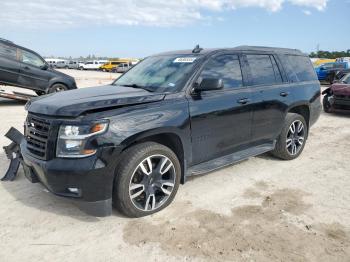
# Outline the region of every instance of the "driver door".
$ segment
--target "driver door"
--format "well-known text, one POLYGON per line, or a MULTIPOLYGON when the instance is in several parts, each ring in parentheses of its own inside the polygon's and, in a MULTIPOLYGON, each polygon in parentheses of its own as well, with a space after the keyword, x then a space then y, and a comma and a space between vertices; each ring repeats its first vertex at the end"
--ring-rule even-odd
POLYGON ((191 121, 192 145, 192 165, 208 161, 218 157, 230 154, 247 148, 251 139, 252 110, 251 103, 251 94, 249 89, 244 86, 244 79, 241 67, 240 57, 236 54, 220 54, 211 58, 204 67, 197 81, 199 83, 201 79, 208 78, 222 79, 225 87, 221 90, 203 91, 199 94, 193 95, 189 98, 189 106, 191 121))
POLYGON ((45 64, 42 58, 35 54, 29 51, 23 49, 19 49, 20 53, 20 72, 18 80, 19 85, 29 88, 37 90, 44 90, 48 87, 50 74, 46 69, 42 68, 45 64))

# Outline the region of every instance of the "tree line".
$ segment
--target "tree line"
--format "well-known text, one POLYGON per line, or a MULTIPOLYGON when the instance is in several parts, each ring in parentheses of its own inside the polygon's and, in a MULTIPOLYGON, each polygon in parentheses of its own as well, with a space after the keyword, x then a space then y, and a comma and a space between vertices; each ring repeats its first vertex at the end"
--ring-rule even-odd
POLYGON ((341 57, 350 57, 350 49, 346 50, 348 51, 325 51, 311 52, 309 56, 312 58, 322 58, 333 59, 341 57))

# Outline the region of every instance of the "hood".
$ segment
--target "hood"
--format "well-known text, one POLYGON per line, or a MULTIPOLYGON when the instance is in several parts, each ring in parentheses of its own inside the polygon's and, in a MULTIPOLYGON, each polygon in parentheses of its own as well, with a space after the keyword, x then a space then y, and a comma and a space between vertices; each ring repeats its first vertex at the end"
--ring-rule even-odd
POLYGON ((350 96, 350 84, 336 83, 331 86, 331 91, 332 89, 333 94, 338 95, 350 96))
POLYGON ((93 110, 104 109, 121 106, 145 103, 160 101, 164 99, 165 95, 157 93, 151 93, 145 90, 128 87, 109 85, 105 86, 93 87, 61 92, 35 98, 31 100, 27 103, 26 108, 29 112, 33 113, 57 116, 77 117, 87 111, 93 110))

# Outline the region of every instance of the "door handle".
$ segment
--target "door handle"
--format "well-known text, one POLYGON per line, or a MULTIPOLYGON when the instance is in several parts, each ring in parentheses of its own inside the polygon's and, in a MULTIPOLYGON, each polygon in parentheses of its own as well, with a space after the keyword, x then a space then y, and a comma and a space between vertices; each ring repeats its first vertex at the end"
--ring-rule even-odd
POLYGON ((289 94, 289 92, 282 92, 281 91, 280 96, 285 97, 287 97, 289 94))
POLYGON ((25 65, 24 69, 29 70, 30 70, 30 67, 26 66, 25 65))
POLYGON ((237 102, 237 103, 245 105, 243 104, 246 104, 250 102, 250 99, 246 98, 240 98, 242 99, 238 99, 237 102))

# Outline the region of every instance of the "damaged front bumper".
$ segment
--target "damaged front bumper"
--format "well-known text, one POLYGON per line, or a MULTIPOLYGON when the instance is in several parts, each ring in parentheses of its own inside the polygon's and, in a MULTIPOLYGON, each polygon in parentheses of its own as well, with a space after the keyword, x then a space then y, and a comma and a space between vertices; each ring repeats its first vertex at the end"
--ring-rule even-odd
POLYGON ((5 181, 13 181, 16 177, 19 166, 22 165, 26 177, 30 182, 35 183, 39 182, 45 186, 50 192, 56 195, 72 199, 77 206, 86 213, 95 216, 101 217, 110 215, 112 211, 112 195, 114 175, 114 169, 110 168, 96 155, 79 159, 73 159, 55 158, 47 161, 38 159, 28 153, 24 136, 17 130, 12 127, 6 135, 12 142, 9 146, 4 147, 7 156, 11 161, 9 168, 2 180, 5 181))

